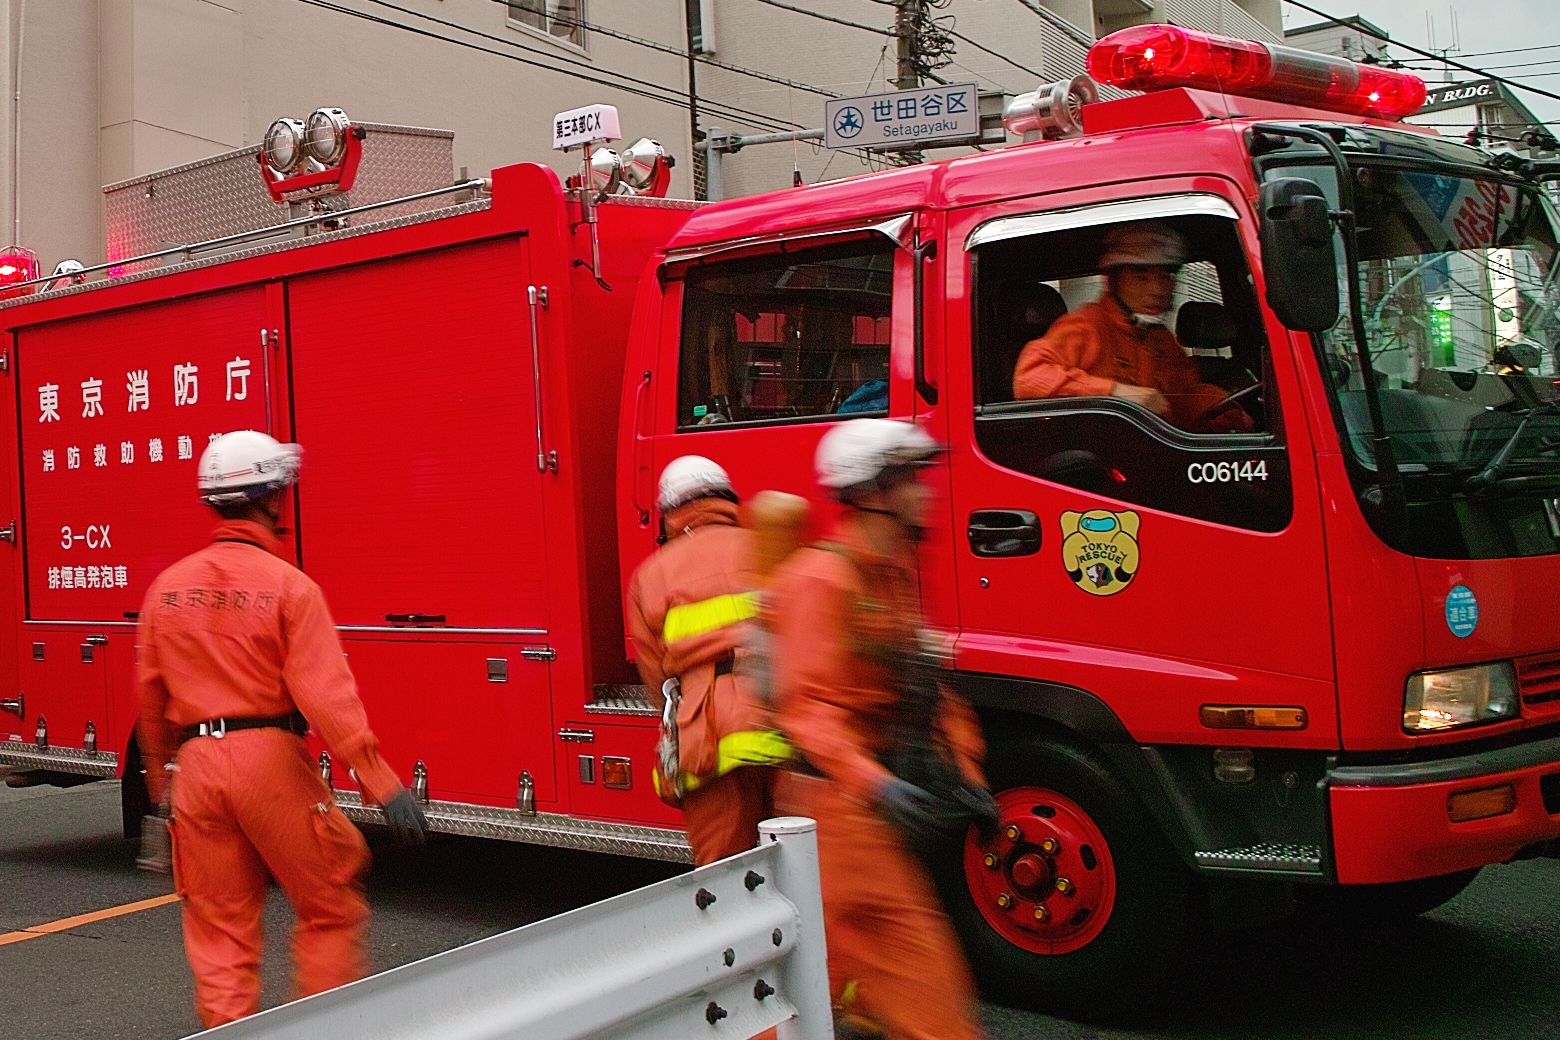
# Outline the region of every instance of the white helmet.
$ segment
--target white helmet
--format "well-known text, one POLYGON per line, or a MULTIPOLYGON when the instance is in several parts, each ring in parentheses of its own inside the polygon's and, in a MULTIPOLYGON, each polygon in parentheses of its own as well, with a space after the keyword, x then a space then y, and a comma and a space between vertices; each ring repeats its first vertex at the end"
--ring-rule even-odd
POLYGON ((1178 267, 1186 261, 1187 245, 1183 235, 1163 222, 1150 220, 1129 222, 1112 226, 1103 236, 1102 253, 1098 266, 1102 270, 1129 265, 1178 267))
POLYGON ((689 502, 706 497, 720 497, 736 503, 737 497, 726 470, 710 459, 696 455, 686 455, 675 459, 666 466, 660 477, 656 508, 663 516, 689 502))
POLYGON ((815 467, 819 483, 834 492, 837 497, 852 490, 873 487, 885 471, 894 468, 925 464, 940 454, 942 448, 920 427, 909 421, 879 418, 864 418, 843 423, 833 428, 820 440, 815 457, 815 467))
POLYGON ((202 502, 215 506, 257 499, 268 493, 289 486, 296 480, 301 461, 302 448, 295 444, 283 444, 266 434, 251 430, 241 430, 219 436, 205 448, 198 463, 198 488, 202 502))

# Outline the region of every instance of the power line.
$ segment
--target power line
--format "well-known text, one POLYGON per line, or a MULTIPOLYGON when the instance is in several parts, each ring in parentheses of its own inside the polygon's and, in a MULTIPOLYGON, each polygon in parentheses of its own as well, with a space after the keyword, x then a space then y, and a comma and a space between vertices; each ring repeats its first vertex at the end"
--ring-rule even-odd
MULTIPOLYGON (((296 0, 301 3, 502 58, 547 71, 564 75, 681 108, 687 108, 687 101, 678 90, 612 70, 596 70, 625 82, 617 82, 584 72, 573 71, 507 51, 502 51, 447 36, 326 0, 296 0)), ((729 104, 706 101, 706 107, 716 114, 768 130, 789 130, 797 127, 776 118, 729 104)), ((464 32, 530 53, 544 54, 551 60, 595 70, 594 66, 572 59, 535 50, 519 43, 424 15, 418 15, 464 32)), ((418 14, 380 0, 368 0, 373 3, 412 15, 418 14)))
MULTIPOLYGON (((689 57, 689 51, 640 37, 596 23, 572 18, 558 14, 550 14, 550 20, 566 26, 575 27, 685 59, 689 57)), ((830 98, 836 98, 840 95, 814 86, 740 66, 695 52, 693 57, 701 63, 742 75, 817 94, 830 98)), ((449 25, 457 25, 411 11, 404 12, 449 25)), ((507 8, 512 6, 512 0, 489 0, 507 8)), ((526 5, 526 9, 541 12, 526 5)))
POLYGON ((1017 0, 1026 8, 1056 29, 1066 35, 1076 43, 1087 49, 1091 47, 1095 42, 1094 38, 1070 22, 1031 0, 1017 0))
POLYGON ((893 31, 843 19, 804 8, 794 6, 775 0, 757 0, 757 2, 824 21, 833 23, 891 38, 897 38, 897 34, 893 31))
POLYGON ((974 47, 983 52, 999 59, 1016 68, 1040 79, 1045 80, 1045 74, 1024 65, 950 28, 944 30, 951 36, 974 47))
POLYGON ((1464 53, 1459 56, 1464 57, 1484 57, 1516 53, 1521 53, 1542 50, 1560 49, 1560 44, 1554 44, 1480 52, 1464 53))
MULTIPOLYGON (((1560 94, 1490 74, 1484 70, 1453 60, 1446 56, 1393 40, 1384 33, 1361 26, 1356 26, 1365 34, 1433 60, 1439 64, 1448 65, 1512 87, 1560 101, 1560 94)), ((1333 22, 1340 22, 1338 18, 1298 0, 1283 0, 1291 5, 1333 22)))

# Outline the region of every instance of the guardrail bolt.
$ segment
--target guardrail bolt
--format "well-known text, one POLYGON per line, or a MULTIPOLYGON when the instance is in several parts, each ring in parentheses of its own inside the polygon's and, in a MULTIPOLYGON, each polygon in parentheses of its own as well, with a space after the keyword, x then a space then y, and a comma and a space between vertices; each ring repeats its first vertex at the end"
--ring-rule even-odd
POLYGON ((709 1024, 713 1025, 722 1019, 728 1017, 729 1013, 712 1000, 708 1005, 705 1012, 705 1018, 709 1024))
POLYGON ((744 878, 744 883, 747 889, 751 892, 766 882, 765 877, 749 869, 744 878))
POLYGON ((761 1001, 776 993, 776 989, 768 984, 764 979, 758 979, 755 983, 753 992, 755 999, 761 1001))
POLYGON ((778 928, 773 930, 771 938, 773 943, 776 947, 781 945, 783 941, 782 931, 778 928))
POLYGON ((733 966, 736 958, 735 952, 733 948, 727 948, 723 954, 723 962, 728 967, 733 966))
POLYGON ((697 892, 695 898, 696 905, 701 911, 706 909, 711 905, 717 901, 717 896, 706 889, 701 887, 697 892))

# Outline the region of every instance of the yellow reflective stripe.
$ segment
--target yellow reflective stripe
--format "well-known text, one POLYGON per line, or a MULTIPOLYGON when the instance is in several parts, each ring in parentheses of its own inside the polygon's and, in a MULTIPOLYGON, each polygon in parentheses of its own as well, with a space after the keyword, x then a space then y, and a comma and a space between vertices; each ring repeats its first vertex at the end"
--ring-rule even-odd
POLYGON ((738 767, 752 765, 776 765, 790 759, 793 750, 788 741, 778 733, 770 730, 736 732, 720 739, 718 746, 718 774, 723 775, 738 767))
POLYGON ((668 610, 663 626, 663 639, 669 645, 680 640, 708 632, 754 617, 758 610, 758 597, 756 591, 718 596, 695 603, 676 606, 668 610))
MULTIPOLYGON (((718 744, 716 777, 723 776, 737 768, 745 766, 776 766, 786 761, 793 755, 793 746, 776 731, 738 731, 720 739, 718 744)), ((694 774, 684 773, 681 778, 684 791, 693 791, 701 785, 701 780, 694 774)))

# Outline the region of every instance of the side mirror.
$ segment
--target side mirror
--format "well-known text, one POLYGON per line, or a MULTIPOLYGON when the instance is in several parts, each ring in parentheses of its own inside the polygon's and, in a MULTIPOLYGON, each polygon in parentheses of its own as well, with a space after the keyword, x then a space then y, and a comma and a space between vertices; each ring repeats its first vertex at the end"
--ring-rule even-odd
POLYGON ((1260 196, 1261 229, 1260 236, 1268 304, 1286 327, 1300 331, 1321 332, 1331 329, 1338 319, 1340 306, 1333 231, 1327 200, 1318 185, 1304 178, 1282 178, 1262 184, 1260 196))

